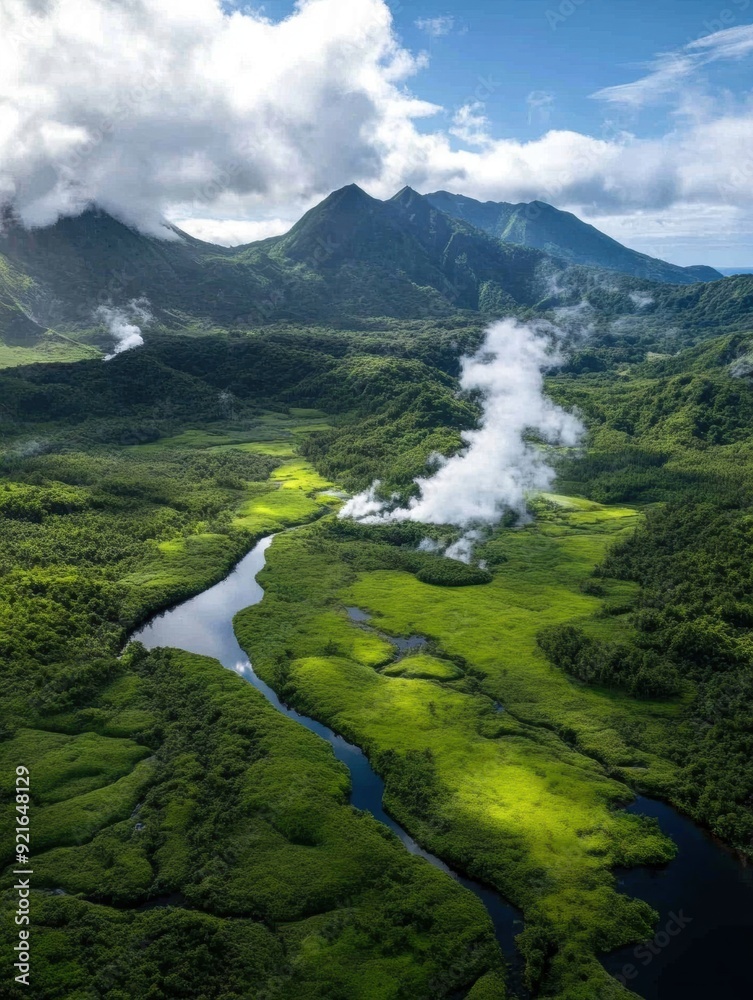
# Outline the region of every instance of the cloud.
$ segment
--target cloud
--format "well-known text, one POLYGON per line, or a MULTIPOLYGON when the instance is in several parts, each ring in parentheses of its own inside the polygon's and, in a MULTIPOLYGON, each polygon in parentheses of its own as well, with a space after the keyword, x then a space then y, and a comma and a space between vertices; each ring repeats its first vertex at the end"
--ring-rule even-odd
POLYGON ((179 228, 200 240, 225 246, 236 246, 254 242, 285 233, 291 228, 296 220, 284 220, 279 218, 254 221, 232 220, 205 218, 176 219, 176 224, 179 228))
MULTIPOLYGON (((449 524, 472 530, 482 525, 495 525, 507 510, 525 513, 528 494, 550 489, 555 476, 546 452, 531 440, 531 435, 550 445, 576 446, 584 430, 578 419, 558 406, 544 394, 544 371, 561 362, 555 346, 560 333, 552 324, 524 324, 508 318, 488 327, 483 345, 476 354, 463 360, 460 384, 464 391, 478 390, 484 395, 483 417, 479 429, 463 433, 465 447, 456 455, 442 462, 435 474, 417 480, 420 496, 403 509, 379 499, 377 483, 367 492, 353 498, 339 514, 372 523, 387 520, 410 520, 424 523, 449 524)), ((449 555, 466 560, 475 536, 464 536, 466 541, 449 555)))
POLYGON ((255 11, 225 11, 216 0, 64 0, 41 4, 34 0, 3 0, 0 17, 0 200, 12 200, 28 225, 46 225, 62 214, 75 214, 92 202, 148 230, 165 236, 161 217, 200 218, 212 214, 228 218, 222 204, 253 206, 307 198, 352 181, 381 175, 386 139, 394 121, 408 128, 413 119, 436 109, 404 92, 402 84, 422 63, 397 43, 388 7, 380 0, 300 0, 293 15, 275 24, 255 11))
POLYGON ((419 29, 434 38, 445 36, 450 34, 454 27, 455 22, 452 16, 443 15, 432 18, 423 18, 416 20, 415 24, 419 29))
POLYGON ((451 134, 470 145, 479 146, 485 146, 493 141, 490 133, 491 123, 485 113, 485 106, 483 102, 476 101, 465 105, 458 109, 453 118, 453 124, 450 130, 451 134))
MULTIPOLYGON (((449 188, 483 200, 526 201, 538 199, 606 220, 638 220, 634 242, 664 214, 677 213, 691 226, 722 206, 732 229, 738 231, 753 216, 753 107, 743 102, 721 106, 701 103, 695 118, 682 119, 667 135, 647 138, 612 127, 597 135, 551 129, 528 142, 494 137, 481 99, 468 99, 444 128, 436 106, 412 94, 427 58, 407 51, 397 38, 385 0, 299 0, 291 15, 277 22, 248 7, 222 5, 216 0, 48 0, 2 0, 0 18, 0 202, 12 202, 27 225, 45 225, 94 203, 148 232, 171 238, 162 220, 167 217, 202 238, 229 243, 268 236, 337 187, 356 181, 377 197, 388 198, 406 184, 423 191, 449 188)), ((753 45, 753 25, 710 34, 671 56, 659 56, 643 79, 598 93, 607 104, 636 104, 674 88, 701 64, 746 56, 753 45)), ((546 115, 550 95, 532 94, 528 109, 546 115)), ((503 78, 483 84, 485 91, 503 91, 503 78)))
POLYGON ((738 60, 753 53, 753 25, 741 25, 716 32, 689 43, 679 50, 660 54, 649 65, 650 73, 630 83, 604 88, 591 96, 596 99, 637 109, 655 103, 679 92, 688 85, 688 81, 704 66, 724 60, 738 60))

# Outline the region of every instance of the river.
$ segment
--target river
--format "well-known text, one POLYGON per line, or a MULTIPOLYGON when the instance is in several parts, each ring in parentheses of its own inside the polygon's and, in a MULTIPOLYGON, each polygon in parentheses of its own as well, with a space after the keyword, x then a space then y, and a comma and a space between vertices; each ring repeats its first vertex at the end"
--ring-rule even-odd
POLYGON ((424 859, 461 883, 483 902, 491 918, 497 939, 509 964, 508 981, 522 1000, 528 995, 522 984, 522 963, 513 939, 523 930, 522 914, 492 889, 455 872, 439 858, 424 850, 383 808, 384 782, 372 768, 364 752, 321 723, 299 713, 281 702, 277 694, 256 675, 248 658, 237 642, 231 622, 236 613, 261 601, 265 593, 255 578, 265 565, 265 554, 274 537, 269 536, 260 541, 225 580, 174 608, 158 615, 131 637, 148 648, 173 647, 212 657, 236 672, 256 688, 275 709, 324 739, 331 745, 336 757, 349 769, 352 789, 350 802, 354 807, 368 812, 394 832, 409 852, 424 859))
MULTIPOLYGON (((612 975, 622 976, 629 989, 648 1000, 678 1000, 715 996, 730 1000, 746 1000, 753 995, 753 976, 746 949, 753 940, 753 868, 744 869, 735 857, 668 805, 639 798, 628 809, 655 817, 679 847, 678 857, 661 869, 639 868, 617 873, 621 890, 650 903, 661 914, 655 939, 638 950, 633 946, 607 956, 603 962, 612 975)), ((408 850, 450 875, 481 899, 489 912, 498 941, 510 966, 510 987, 523 1000, 526 996, 521 977, 521 962, 513 940, 522 929, 522 914, 495 891, 451 870, 442 860, 426 851, 383 809, 384 782, 373 770, 363 751, 322 724, 289 708, 257 675, 235 636, 231 621, 237 612, 260 602, 265 594, 255 578, 265 565, 266 552, 274 536, 263 538, 223 581, 194 598, 158 615, 131 637, 148 648, 173 647, 215 658, 253 685, 275 709, 325 739, 351 774, 351 805, 368 812, 392 830, 408 850)))

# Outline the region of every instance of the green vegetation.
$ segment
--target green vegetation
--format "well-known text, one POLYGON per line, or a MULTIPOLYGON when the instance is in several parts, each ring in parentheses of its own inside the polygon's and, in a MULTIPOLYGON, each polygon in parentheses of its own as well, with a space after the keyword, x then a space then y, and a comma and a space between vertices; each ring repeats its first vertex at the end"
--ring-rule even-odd
POLYGON ((679 775, 670 793, 673 801, 744 852, 753 853, 750 681, 753 671, 753 650, 750 645, 751 539, 749 511, 753 497, 753 454, 749 443, 753 392, 745 367, 751 337, 736 335, 713 340, 683 355, 642 364, 631 377, 606 373, 585 379, 559 378, 551 386, 558 399, 580 406, 594 429, 589 457, 563 469, 571 487, 610 502, 664 501, 663 506, 650 509, 643 526, 608 555, 599 572, 641 584, 640 596, 631 619, 630 641, 637 657, 659 658, 671 676, 679 676, 693 695, 682 726, 683 743, 676 757, 679 775))
POLYGON ((646 935, 653 919, 649 907, 616 893, 613 866, 653 862, 671 857, 672 850, 655 829, 616 809, 631 797, 627 781, 667 794, 675 772, 670 757, 682 704, 676 701, 637 701, 614 690, 574 686, 561 671, 552 669, 536 646, 541 627, 577 619, 596 637, 624 627, 622 619, 637 595, 635 585, 604 579, 600 598, 581 587, 614 540, 626 537, 637 521, 634 511, 576 504, 569 510, 551 503, 535 524, 521 530, 500 532, 486 546, 497 564, 492 582, 481 586, 438 588, 422 582, 400 564, 413 558, 414 548, 404 525, 386 541, 387 529, 369 529, 327 519, 310 528, 278 538, 268 553, 268 567, 260 576, 266 599, 236 617, 236 631, 262 677, 308 715, 314 715, 365 748, 387 783, 387 807, 427 846, 474 876, 493 885, 525 911, 527 928, 519 944, 526 958, 529 985, 561 995, 591 997, 600 989, 614 989, 594 954, 646 935), (343 611, 352 604, 370 613, 370 625, 393 636, 425 635, 432 652, 396 661, 387 644, 362 646, 356 639, 365 634, 343 611))
MULTIPOLYGON (((46 326, 91 348, 110 349, 113 341, 94 311, 102 303, 120 306, 145 296, 155 313, 146 337, 162 332, 204 335, 283 323, 305 326, 314 323, 361 331, 377 316, 382 323, 401 321, 447 322, 460 326, 479 318, 576 305, 585 298, 606 323, 625 316, 638 320, 636 328, 650 327, 655 343, 681 345, 687 333, 707 335, 748 324, 753 296, 753 277, 738 277, 715 281, 713 268, 679 268, 630 251, 567 214, 539 204, 533 220, 524 206, 483 206, 468 213, 455 199, 440 204, 409 189, 382 203, 352 185, 330 195, 283 235, 234 249, 207 244, 186 235, 171 242, 142 234, 95 209, 30 234, 9 222, 0 237, 0 342, 38 341, 46 326), (513 213, 502 225, 498 209, 513 213)), ((22 363, 23 356, 13 351, 0 353, 1 363, 22 363)), ((28 360, 45 360, 41 347, 28 360)))
POLYGON ((363 321, 357 330, 280 328, 217 336, 155 336, 146 347, 108 361, 20 366, 0 373, 2 454, 0 485, 0 652, 3 692, 0 752, 3 848, 8 840, 10 769, 22 758, 32 771, 38 989, 41 1000, 191 997, 347 1000, 502 996, 504 971, 488 917, 473 895, 405 851, 381 826, 347 806, 347 776, 324 743, 276 714, 255 691, 211 661, 176 651, 118 653, 127 634, 151 613, 218 581, 259 536, 283 530, 269 550, 265 601, 238 616, 235 629, 259 672, 285 699, 360 744, 386 780, 388 808, 428 849, 495 888, 523 909, 527 923, 518 941, 532 995, 582 1000, 628 996, 597 961, 601 952, 650 935, 655 914, 617 891, 612 868, 668 860, 674 849, 653 824, 622 811, 636 789, 674 802, 741 850, 753 850, 751 675, 751 422, 750 338, 735 333, 667 358, 650 329, 595 339, 547 384, 554 399, 580 410, 592 430, 587 454, 562 456, 557 493, 535 499, 530 523, 506 522, 479 544, 484 569, 440 558, 419 543, 448 541, 452 529, 410 523, 369 527, 337 519, 338 491, 371 485, 409 497, 432 452, 451 453, 479 417, 478 400, 457 395, 458 351, 478 344, 478 321, 363 321), (392 640, 412 636, 427 642, 402 657, 392 640), (365 625, 349 620, 349 606, 371 615, 365 625))
MULTIPOLYGON (((172 414, 149 412, 161 386, 155 378, 127 407, 97 417, 101 393, 118 394, 118 367, 81 368, 79 383, 68 382, 69 370, 46 367, 6 376, 15 417, 7 422, 0 513, 3 536, 0 595, 3 696, 0 840, 8 889, 15 766, 22 760, 32 775, 34 894, 35 998, 146 997, 161 998, 266 996, 273 1000, 432 998, 454 995, 503 967, 488 916, 475 897, 420 859, 413 858, 381 825, 347 805, 348 774, 323 741, 278 715, 254 689, 210 660, 176 652, 147 654, 138 646, 116 659, 123 637, 150 612, 213 583, 263 534, 313 519, 337 506, 328 481, 295 455, 297 441, 328 424, 320 410, 250 407, 234 423, 187 426, 172 414), (36 396, 36 427, 20 416, 30 395, 36 396)), ((0 945, 4 966, 11 966, 13 892, 3 896, 0 945)), ((191 383, 198 405, 213 394, 191 383)), ((177 376, 158 367, 164 391, 177 376)))
POLYGON ((100 353, 94 349, 78 343, 59 334, 47 333, 17 342, 0 342, 0 369, 49 362, 72 362, 89 358, 100 353))
POLYGON ((425 196, 433 206, 451 216, 462 220, 506 242, 539 249, 575 264, 588 265, 655 281, 683 285, 720 279, 722 274, 709 267, 680 267, 629 249, 573 215, 540 201, 523 204, 480 202, 464 196, 441 191, 425 196))
MULTIPOLYGON (((345 998, 442 997, 471 984, 500 963, 488 918, 479 901, 423 861, 413 858, 377 822, 345 805, 347 774, 324 742, 276 713, 254 689, 209 659, 169 650, 151 655, 135 646, 113 670, 117 675, 90 692, 87 707, 71 714, 45 716, 46 730, 23 734, 4 746, 3 763, 15 763, 26 748, 32 776, 95 772, 97 748, 113 760, 98 776, 109 782, 121 766, 133 768, 128 775, 89 793, 71 780, 64 789, 35 790, 35 887, 65 891, 61 897, 34 893, 35 997, 113 996, 196 997, 345 998), (109 740, 86 732, 96 711, 102 719, 125 710, 140 717, 127 740, 109 740), (40 759, 33 751, 43 745, 47 753, 40 759), (133 767, 134 759, 154 754, 133 767)), ((10 962, 12 923, 2 914, 2 961, 10 962)), ((24 996, 20 987, 5 995, 24 996)))

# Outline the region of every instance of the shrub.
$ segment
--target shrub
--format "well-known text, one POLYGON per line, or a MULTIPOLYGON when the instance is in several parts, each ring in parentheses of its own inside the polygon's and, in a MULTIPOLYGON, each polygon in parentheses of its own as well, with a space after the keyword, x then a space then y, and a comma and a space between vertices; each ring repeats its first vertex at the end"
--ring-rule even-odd
POLYGON ((415 574, 418 580, 429 585, 449 587, 470 586, 488 584, 493 579, 491 574, 486 570, 451 559, 435 557, 430 560, 415 574))

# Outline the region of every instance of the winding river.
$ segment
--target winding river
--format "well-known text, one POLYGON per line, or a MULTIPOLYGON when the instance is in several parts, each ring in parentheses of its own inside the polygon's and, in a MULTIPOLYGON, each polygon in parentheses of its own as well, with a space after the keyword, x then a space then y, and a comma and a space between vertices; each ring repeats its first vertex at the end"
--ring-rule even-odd
MULTIPOLYGON (((661 915, 655 939, 639 948, 630 947, 605 957, 604 965, 634 992, 648 1000, 676 1000, 716 996, 729 1000, 753 997, 753 976, 746 949, 753 941, 753 869, 744 869, 733 855, 667 805, 639 798, 628 809, 655 817, 679 847, 678 857, 661 869, 639 868, 617 873, 622 891, 648 901, 661 915)), ((257 675, 237 641, 231 622, 236 613, 263 600, 264 591, 255 578, 265 565, 266 552, 274 536, 263 538, 223 581, 190 600, 158 615, 131 637, 148 648, 174 647, 215 658, 253 685, 275 709, 325 739, 351 774, 351 805, 368 812, 392 830, 408 850, 457 880, 484 902, 493 923, 497 938, 510 966, 510 987, 521 1000, 527 996, 521 980, 521 962, 513 940, 522 927, 522 914, 493 890, 450 869, 441 859, 425 851, 383 808, 384 783, 371 767, 363 751, 322 724, 291 709, 257 675)))

